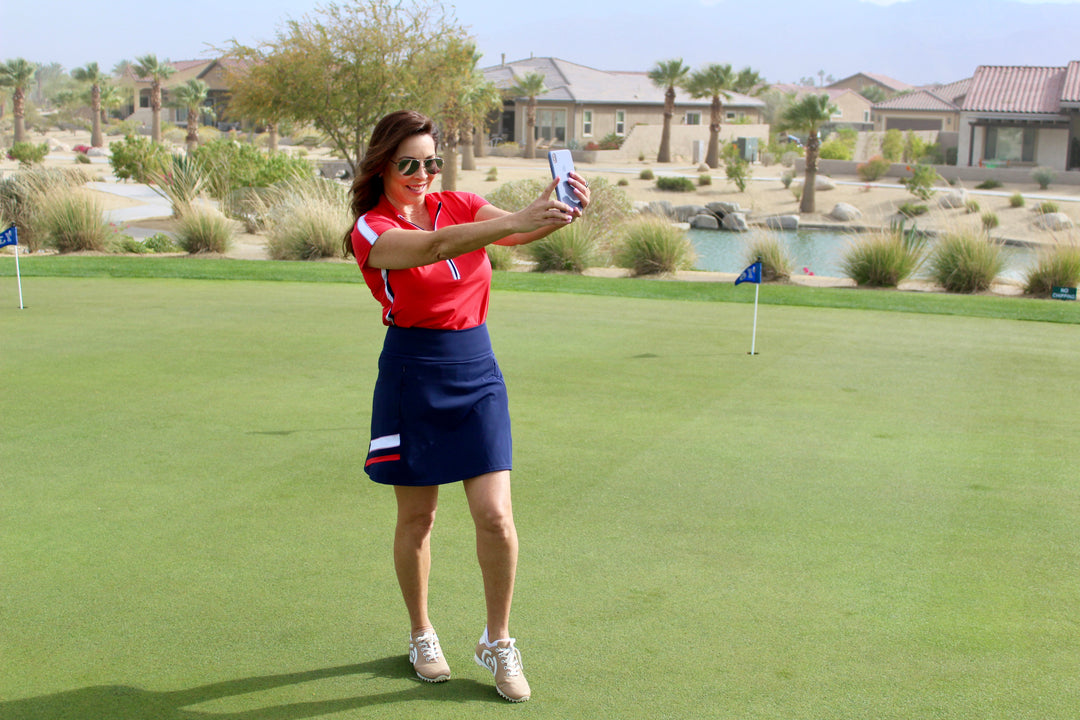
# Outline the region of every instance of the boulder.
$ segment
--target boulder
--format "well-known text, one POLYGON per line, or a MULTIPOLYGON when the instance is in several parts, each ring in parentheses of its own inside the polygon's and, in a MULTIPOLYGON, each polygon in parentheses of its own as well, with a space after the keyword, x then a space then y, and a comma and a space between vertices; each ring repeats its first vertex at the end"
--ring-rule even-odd
POLYGON ((860 219, 862 215, 861 211, 857 208, 847 203, 837 203, 829 215, 832 219, 839 221, 850 221, 860 219))
POLYGON ((734 213, 730 213, 724 216, 721 222, 723 229, 736 232, 748 232, 749 228, 744 214, 739 211, 734 213))
POLYGON ((939 206, 943 208, 963 208, 967 205, 968 197, 966 190, 962 189, 954 189, 940 195, 938 201, 939 206))
POLYGON ((720 230, 720 221, 717 216, 711 213, 703 213, 695 216, 690 219, 690 227, 694 229, 709 230, 720 230))
POLYGON ((800 217, 797 215, 778 215, 776 216, 770 216, 765 219, 766 228, 777 230, 798 230, 800 217))
POLYGON ((671 219, 675 218, 675 212, 672 203, 668 201, 649 201, 646 212, 656 215, 660 217, 665 217, 671 219))
POLYGON ((733 202, 717 201, 708 203, 704 206, 711 212, 721 217, 725 216, 731 213, 744 213, 738 202, 733 202))
POLYGON ((111 154, 109 150, 105 148, 96 147, 92 147, 85 153, 90 157, 109 157, 111 154))
MULTIPOLYGON (((832 179, 819 173, 815 178, 815 190, 822 191, 831 190, 835 189, 835 184, 832 179)), ((805 183, 803 178, 792 181, 792 187, 799 186, 805 183)))
POLYGON ((1070 229, 1073 227, 1073 221, 1064 213, 1059 212, 1055 213, 1048 213, 1040 214, 1036 219, 1035 223, 1038 228, 1046 230, 1055 231, 1070 229))
POLYGON ((49 152, 68 152, 72 149, 67 145, 53 138, 48 138, 47 142, 48 146, 49 152))
POLYGON ((703 214, 709 214, 709 210, 705 206, 697 205, 682 205, 674 207, 674 217, 677 222, 688 222, 695 216, 703 214))

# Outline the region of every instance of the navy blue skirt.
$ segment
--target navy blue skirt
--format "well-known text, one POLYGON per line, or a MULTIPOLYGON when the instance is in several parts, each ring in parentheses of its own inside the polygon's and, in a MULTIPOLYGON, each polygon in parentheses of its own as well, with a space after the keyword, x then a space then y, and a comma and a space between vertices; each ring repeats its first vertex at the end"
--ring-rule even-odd
POLYGON ((466 330, 442 330, 388 327, 379 363, 379 373, 374 392, 371 425, 371 438, 365 470, 373 481, 389 485, 426 486, 456 482, 490 472, 512 469, 512 446, 507 391, 493 351, 485 324, 466 330))

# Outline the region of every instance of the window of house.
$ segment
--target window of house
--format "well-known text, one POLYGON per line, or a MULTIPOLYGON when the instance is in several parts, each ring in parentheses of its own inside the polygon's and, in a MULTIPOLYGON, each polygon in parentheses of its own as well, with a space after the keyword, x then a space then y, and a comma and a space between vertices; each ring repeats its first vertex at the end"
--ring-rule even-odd
POLYGON ((687 112, 685 116, 685 125, 701 125, 701 112, 687 112))
POLYGON ((540 108, 537 112, 536 123, 536 138, 550 141, 566 142, 566 127, 567 111, 563 109, 544 110, 540 108))
POLYGON ((590 109, 583 111, 583 120, 582 135, 588 137, 593 135, 593 113, 590 109))
POLYGON ((728 111, 725 116, 727 120, 732 121, 736 120, 736 113, 732 111, 728 111))
POLYGON ((150 108, 150 90, 140 92, 139 99, 139 107, 144 108, 150 108))
POLYGON ((1035 162, 1035 151, 1036 129, 1028 127, 1000 127, 992 126, 987 128, 984 158, 990 160, 998 160, 1016 162, 1035 162))
POLYGON ((871 111, 868 110, 864 110, 864 122, 870 122, 871 120, 871 111))
POLYGON ((621 136, 626 134, 626 110, 615 110, 615 134, 621 136))

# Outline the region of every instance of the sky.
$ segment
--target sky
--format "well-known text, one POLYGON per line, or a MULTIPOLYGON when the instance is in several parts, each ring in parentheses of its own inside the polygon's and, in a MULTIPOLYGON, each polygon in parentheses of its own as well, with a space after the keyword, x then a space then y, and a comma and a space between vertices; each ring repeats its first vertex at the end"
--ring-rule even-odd
MULTIPOLYGON (((664 0, 588 0, 578 3, 537 3, 528 11, 508 10, 509 3, 490 0, 443 0, 478 41, 482 67, 533 56, 558 58, 604 70, 646 71, 659 61, 681 57, 693 69, 713 62, 753 68, 770 82, 791 82, 823 72, 838 80, 861 71, 882 74, 913 85, 953 81, 971 76, 978 65, 1063 65, 1080 58, 1076 37, 1080 24, 1080 0, 664 0)), ((108 72, 120 61, 153 52, 159 59, 180 60, 208 58, 232 39, 247 45, 272 38, 285 21, 316 13, 325 0, 192 0, 167 4, 135 0, 108 0, 97 5, 108 12, 88 12, 73 0, 0 0, 0 61, 20 57, 39 63, 59 62, 67 71, 93 61, 108 72)))

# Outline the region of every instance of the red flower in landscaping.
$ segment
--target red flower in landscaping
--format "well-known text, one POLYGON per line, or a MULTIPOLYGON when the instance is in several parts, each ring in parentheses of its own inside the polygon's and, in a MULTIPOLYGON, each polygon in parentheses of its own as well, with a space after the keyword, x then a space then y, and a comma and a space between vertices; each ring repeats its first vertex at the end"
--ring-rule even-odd
POLYGON ((77 145, 72 149, 76 152, 84 154, 87 154, 91 147, 84 145, 77 145))

